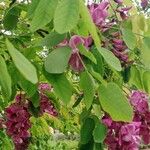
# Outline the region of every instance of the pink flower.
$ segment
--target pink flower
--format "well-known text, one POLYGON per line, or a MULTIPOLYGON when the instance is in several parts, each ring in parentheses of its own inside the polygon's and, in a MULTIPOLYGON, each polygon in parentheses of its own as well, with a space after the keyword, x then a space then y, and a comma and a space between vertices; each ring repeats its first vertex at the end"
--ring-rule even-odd
POLYGON ((139 113, 143 113, 147 112, 149 108, 148 107, 148 95, 145 93, 141 91, 132 91, 132 93, 130 97, 130 101, 131 103, 139 113))
MULTIPOLYGON (((28 143, 26 142, 30 136, 30 135, 29 131, 28 131, 31 126, 30 119, 29 121, 30 115, 28 111, 27 107, 22 105, 17 102, 12 104, 8 107, 7 107, 5 111, 6 115, 6 124, 5 122, 7 134, 11 137, 15 145, 15 150, 24 150, 28 147, 28 143)), ((21 97, 17 96, 17 97, 21 102, 21 97)))
POLYGON ((119 141, 120 139, 119 143, 122 144, 122 141, 135 143, 135 144, 139 145, 140 143, 140 135, 139 137, 140 127, 141 123, 139 122, 133 122, 129 124, 127 124, 122 126, 120 130, 120 133, 119 137, 120 135, 119 139, 120 137, 119 141))
POLYGON ((123 0, 114 0, 116 3, 121 4, 123 3, 123 0))
POLYGON ((79 71, 79 72, 83 70, 84 69, 83 65, 81 61, 82 57, 79 52, 78 46, 81 44, 85 46, 86 49, 89 49, 89 47, 92 43, 92 39, 91 37, 87 37, 87 38, 76 35, 75 35, 73 36, 72 36, 69 42, 69 45, 72 49, 72 54, 69 61, 69 64, 74 71, 79 71))
POLYGON ((122 39, 121 40, 119 36, 120 36, 120 35, 116 38, 113 38, 112 42, 111 40, 113 48, 112 52, 114 53, 116 57, 118 57, 122 64, 125 65, 129 63, 129 59, 128 55, 127 50, 128 49, 126 45, 122 39))
POLYGON ((93 4, 88 6, 92 17, 93 18, 93 22, 98 26, 102 26, 100 25, 104 22, 108 15, 108 11, 107 11, 109 4, 109 2, 107 1, 103 1, 99 4, 93 4))
POLYGON ((51 92, 52 88, 51 85, 50 85, 47 83, 40 83, 38 87, 39 91, 42 92, 48 92, 46 91, 51 92))
POLYGON ((148 5, 148 0, 141 0, 141 5, 144 10, 148 5))
POLYGON ((128 14, 129 10, 133 7, 131 6, 132 7, 120 8, 122 9, 117 9, 117 12, 119 12, 122 19, 124 20, 128 18, 128 14))
POLYGON ((46 113, 47 113, 53 116, 57 117, 58 115, 58 113, 54 106, 46 95, 42 94, 40 94, 40 112, 41 114, 46 113))

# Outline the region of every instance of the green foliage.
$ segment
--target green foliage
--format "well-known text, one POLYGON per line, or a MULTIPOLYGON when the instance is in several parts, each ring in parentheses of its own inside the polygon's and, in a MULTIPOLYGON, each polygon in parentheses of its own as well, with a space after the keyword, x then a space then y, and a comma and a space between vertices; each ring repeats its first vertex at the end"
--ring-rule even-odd
POLYGON ((64 0, 59 2, 55 12, 54 19, 54 27, 57 32, 61 34, 65 33, 71 30, 77 25, 79 17, 79 0, 64 0))
POLYGON ((44 74, 47 79, 49 82, 50 83, 53 85, 54 89, 55 92, 58 97, 66 104, 68 104, 70 102, 72 94, 73 89, 70 83, 67 79, 65 75, 63 74, 50 74, 45 72, 44 74))
POLYGON ((8 100, 11 96, 12 91, 11 86, 11 78, 8 72, 7 67, 5 61, 1 55, 0 56, 0 84, 2 88, 2 94, 4 97, 4 98, 8 100))
POLYGON ((136 38, 132 31, 126 28, 124 28, 123 30, 122 28, 123 38, 128 47, 132 50, 136 47, 136 38))
POLYGON ((122 70, 120 62, 118 58, 114 56, 114 54, 110 51, 104 48, 99 48, 98 50, 100 53, 104 58, 107 63, 113 68, 118 71, 121 71, 122 70))
POLYGON ((12 29, 16 28, 18 20, 21 10, 18 5, 17 5, 13 7, 9 9, 8 9, 4 17, 4 22, 3 20, 4 28, 7 30, 14 30, 12 29))
MULTIPOLYGON (((139 13, 137 8, 133 5, 128 19, 122 21, 118 12, 114 13, 115 9, 133 4, 130 0, 124 1, 123 5, 117 6, 116 2, 111 2, 113 11, 108 8, 109 13, 108 20, 114 19, 116 24, 105 28, 106 21, 102 26, 94 23, 91 15, 86 5, 84 0, 35 0, 23 2, 7 0, 0 4, 0 18, 1 22, 0 29, 0 115, 4 113, 5 108, 11 104, 16 94, 20 92, 25 93, 26 98, 30 101, 30 113, 38 118, 31 117, 32 126, 29 150, 35 150, 39 149, 50 150, 64 150, 77 149, 77 142, 80 150, 104 150, 103 143, 107 133, 107 129, 100 121, 102 116, 107 112, 114 121, 132 122, 133 116, 133 110, 127 98, 131 91, 134 89, 142 90, 150 94, 150 19, 145 17, 144 12, 139 13), (59 115, 56 118, 45 114, 41 117, 38 116, 40 105, 40 93, 38 87, 39 83, 49 83, 52 87, 50 91, 44 93, 56 107, 59 115), (128 48, 124 51, 120 50, 117 55, 114 51, 116 45, 112 41, 113 37, 124 41, 128 48), (83 67, 83 71, 75 71, 70 67, 68 63, 71 58, 71 53, 76 53, 74 60, 74 65, 80 67, 82 62, 83 67), (82 41, 73 41, 78 52, 72 51, 69 41, 73 35, 81 36, 82 41), (68 139, 57 141, 54 137, 54 129, 59 129, 68 139), (69 131, 71 135, 80 133, 80 141, 68 136, 69 131), (89 45, 83 40, 88 37, 91 37, 93 41, 89 45), (124 62, 121 57, 126 57, 126 53, 129 55, 128 62, 124 62), (114 36, 117 32, 118 36, 114 36)), ((0 144, 0 150, 9 150, 14 149, 11 140, 6 135, 4 128, 0 134, 0 144)))
POLYGON ((94 130, 93 131, 93 135, 95 143, 103 143, 104 140, 106 136, 107 131, 106 127, 102 124, 101 123, 97 123, 97 125, 96 125, 94 130))
POLYGON ((35 84, 36 82, 37 84, 38 80, 36 70, 35 68, 28 59, 26 59, 12 44, 11 42, 10 44, 10 42, 7 38, 6 43, 7 47, 10 54, 16 67, 23 76, 29 81, 35 84))
POLYGON ((113 83, 108 83, 107 87, 105 87, 102 85, 100 85, 99 90, 99 100, 104 111, 105 111, 111 116, 113 120, 118 121, 123 121, 128 122, 132 121, 133 114, 133 110, 130 104, 126 98, 117 84, 113 83), (121 109, 118 109, 119 108, 121 109))
POLYGON ((43 27, 49 23, 53 18, 53 16, 55 11, 56 5, 57 7, 58 0, 40 0, 38 3, 38 5, 36 1, 33 1, 32 5, 33 5, 31 9, 31 12, 34 13, 33 16, 31 23, 31 27, 30 28, 32 32, 33 32, 42 27, 43 27), (35 12, 32 12, 34 7, 37 8, 33 11, 35 12), (34 4, 35 3, 37 4, 34 4))
POLYGON ((43 43, 40 45, 45 46, 48 48, 52 48, 50 47, 56 46, 64 40, 66 36, 66 34, 59 34, 56 32, 52 32, 46 36, 42 41, 41 43, 43 43))
POLYGON ((85 71, 85 72, 82 73, 80 77, 80 85, 83 90, 84 96, 84 101, 87 108, 88 110, 91 106, 94 98, 95 92, 95 83, 93 78, 89 73, 85 71))
POLYGON ((89 143, 92 139, 92 133, 94 129, 95 125, 95 123, 93 119, 91 118, 87 118, 84 122, 81 128, 81 134, 80 132, 81 136, 81 139, 80 140, 81 144, 85 144, 89 143))
POLYGON ((68 47, 61 47, 63 48, 58 48, 53 50, 48 56, 45 61, 45 69, 47 72, 55 74, 59 74, 65 72, 66 68, 67 68, 69 59, 71 55, 71 49, 68 47))

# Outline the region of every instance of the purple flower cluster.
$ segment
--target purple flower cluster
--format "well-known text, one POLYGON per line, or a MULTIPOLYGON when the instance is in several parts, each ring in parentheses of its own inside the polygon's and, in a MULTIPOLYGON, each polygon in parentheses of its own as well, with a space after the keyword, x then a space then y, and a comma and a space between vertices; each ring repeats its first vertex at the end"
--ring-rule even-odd
POLYGON ((113 121, 109 115, 107 113, 102 119, 103 123, 108 127, 108 132, 104 142, 108 147, 109 150, 139 150, 140 143, 143 142, 145 143, 143 144, 149 144, 150 142, 150 111, 148 105, 148 95, 145 93, 141 91, 133 91, 130 96, 129 99, 131 104, 134 108, 134 117, 132 122, 131 123, 119 122, 113 121))
POLYGON ((141 5, 143 9, 147 8, 148 4, 148 0, 141 0, 141 5))
POLYGON ((148 102, 149 98, 147 94, 141 91, 133 91, 130 97, 130 101, 131 103, 134 107, 135 111, 135 115, 133 121, 140 121, 141 123, 140 130, 140 134, 144 143, 145 144, 149 144, 150 142, 150 110, 148 104, 148 102))
POLYGON ((40 94, 40 112, 41 114, 46 113, 47 113, 53 116, 57 117, 58 115, 58 113, 54 106, 47 96, 43 94, 40 94))
POLYGON ((120 12, 120 18, 121 16, 122 20, 124 20, 128 19, 128 14, 129 10, 133 7, 132 6, 130 7, 119 8, 116 10, 119 14, 120 12))
POLYGON ((68 42, 66 39, 61 43, 56 46, 59 47, 68 46, 72 49, 72 53, 68 63, 69 63, 70 66, 72 70, 76 71, 77 72, 83 71, 84 69, 83 65, 81 61, 82 57, 83 57, 79 52, 78 46, 81 44, 81 45, 86 46, 84 47, 88 50, 91 45, 93 41, 91 37, 90 36, 86 37, 79 36, 77 35, 73 35, 68 42))
POLYGON ((69 42, 69 46, 70 46, 72 50, 72 54, 69 61, 69 64, 74 71, 82 71, 84 69, 83 65, 81 61, 82 56, 79 52, 78 46, 81 44, 85 46, 86 49, 89 49, 89 47, 92 43, 92 38, 90 37, 82 37, 77 35, 73 35, 75 36, 72 36, 69 42))
MULTIPOLYGON (((17 102, 16 102, 7 107, 5 111, 6 115, 6 124, 5 122, 7 134, 11 137, 14 143, 15 147, 16 150, 26 150, 28 146, 30 134, 30 132, 28 131, 31 126, 30 119, 29 121, 30 115, 28 111, 27 105, 23 105, 17 102)), ((18 95, 17 98, 19 97, 18 95)))
POLYGON ((109 2, 107 1, 102 1, 101 3, 97 4, 94 3, 90 5, 88 5, 89 10, 91 15, 93 19, 93 21, 97 26, 101 26, 105 21, 108 16, 108 10, 107 10, 109 6, 109 2))
POLYGON ((128 50, 128 49, 125 43, 121 38, 121 35, 118 33, 111 35, 113 36, 111 41, 113 49, 112 48, 112 52, 116 55, 114 56, 118 57, 122 64, 128 64, 129 63, 128 50))
POLYGON ((57 117, 58 115, 58 113, 54 106, 48 97, 44 94, 46 91, 51 92, 52 88, 49 84, 45 83, 40 83, 39 85, 40 99, 40 112, 41 116, 43 113, 47 113, 53 116, 57 117))

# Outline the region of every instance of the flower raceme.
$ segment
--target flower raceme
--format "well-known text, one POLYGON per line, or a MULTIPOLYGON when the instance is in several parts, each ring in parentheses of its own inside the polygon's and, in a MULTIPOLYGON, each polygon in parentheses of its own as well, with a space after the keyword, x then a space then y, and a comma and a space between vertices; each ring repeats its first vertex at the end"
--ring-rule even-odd
POLYGON ((18 97, 17 95, 16 99, 17 101, 6 108, 5 112, 6 116, 6 124, 5 122, 7 134, 11 137, 14 143, 15 147, 16 150, 23 150, 27 149, 29 141, 30 133, 29 131, 28 131, 31 126, 30 120, 30 115, 28 111, 28 108, 26 104, 22 104, 18 102, 19 95, 18 97))
POLYGON ((58 113, 54 106, 50 100, 45 94, 47 92, 51 92, 52 90, 52 88, 49 84, 45 83, 40 83, 39 86, 39 90, 40 94, 39 92, 40 96, 40 115, 43 115, 43 113, 47 113, 53 116, 57 117, 58 115, 58 113))

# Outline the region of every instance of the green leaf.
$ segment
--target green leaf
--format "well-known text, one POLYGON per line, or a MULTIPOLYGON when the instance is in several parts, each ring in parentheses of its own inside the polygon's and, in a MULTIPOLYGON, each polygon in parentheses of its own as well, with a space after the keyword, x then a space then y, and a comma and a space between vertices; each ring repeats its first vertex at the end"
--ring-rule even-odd
POLYGON ((80 0, 79 7, 80 5, 80 15, 82 19, 84 26, 85 24, 85 29, 89 29, 88 30, 94 40, 95 44, 97 48, 101 47, 99 36, 98 36, 95 24, 94 24, 88 9, 84 3, 84 1, 82 0, 80 0))
POLYGON ((51 32, 50 34, 45 37, 42 41, 42 46, 47 46, 45 47, 50 48, 57 45, 63 41, 65 39, 66 35, 67 34, 59 34, 56 32, 51 32))
POLYGON ((118 71, 121 71, 122 70, 120 61, 119 60, 112 52, 104 48, 99 48, 98 50, 100 53, 104 58, 107 63, 113 68, 118 71))
POLYGON ((143 74, 143 85, 146 92, 150 94, 150 71, 145 71, 143 74))
POLYGON ((54 88, 54 91, 59 98, 66 104, 68 104, 70 102, 72 94, 73 89, 70 83, 67 79, 65 75, 63 74, 50 74, 44 71, 44 74, 46 78, 51 84, 54 88))
POLYGON ((4 98, 9 99, 11 96, 12 91, 11 86, 11 78, 8 72, 7 67, 4 60, 2 56, 0 54, 0 84, 2 89, 0 90, 2 90, 2 94, 4 98))
POLYGON ((142 74, 142 69, 135 66, 132 66, 131 69, 130 74, 130 78, 129 82, 131 85, 132 86, 133 85, 137 87, 139 89, 143 89, 142 76, 143 72, 142 74))
POLYGON ((68 47, 62 47, 60 48, 54 49, 48 56, 45 61, 45 70, 50 73, 57 73, 55 74, 63 73, 66 69, 68 65, 68 62, 71 55, 71 49, 68 47))
POLYGON ((37 108, 39 105, 40 99, 39 92, 38 91, 34 92, 34 96, 33 94, 32 97, 30 99, 34 107, 37 108))
POLYGON ((27 96, 31 97, 32 96, 34 95, 37 89, 37 85, 35 84, 33 84, 27 80, 22 77, 22 75, 20 75, 19 78, 18 83, 22 89, 26 92, 27 96))
POLYGON ((143 43, 141 47, 141 55, 142 61, 146 68, 150 70, 150 37, 146 37, 143 39, 143 43))
POLYGON ((93 133, 93 137, 95 142, 98 143, 103 143, 104 140, 106 136, 107 131, 106 126, 100 123, 96 123, 98 124, 96 125, 94 130, 93 133))
POLYGON ((34 15, 34 13, 40 1, 41 0, 32 0, 32 3, 31 1, 29 8, 28 6, 28 11, 27 12, 28 18, 32 18, 34 15))
POLYGON ((24 55, 21 54, 12 44, 7 38, 6 41, 6 45, 9 52, 16 67, 23 76, 29 81, 34 84, 38 82, 38 80, 36 70, 35 68, 28 59, 25 58, 24 55))
POLYGON ((91 107, 93 100, 95 92, 95 85, 93 77, 87 72, 86 71, 82 73, 80 77, 80 85, 84 93, 84 101, 87 108, 88 109, 91 107))
POLYGON ((79 0, 63 0, 62 2, 61 0, 57 7, 55 12, 54 19, 54 28, 57 32, 61 34, 64 33, 65 33, 71 30, 76 27, 77 24, 79 19, 79 0))
POLYGON ((17 5, 9 9, 6 13, 4 17, 3 24, 5 29, 8 30, 12 30, 17 26, 18 18, 20 14, 21 11, 19 7, 17 5))
POLYGON ((94 63, 96 64, 97 63, 96 59, 92 53, 83 46, 81 45, 80 44, 79 49, 80 53, 86 57, 94 63))
POLYGON ((96 59, 97 63, 97 64, 92 63, 94 64, 92 64, 93 68, 94 71, 98 73, 102 76, 104 75, 104 66, 103 57, 102 56, 96 48, 92 49, 91 51, 96 59))
POLYGON ((132 31, 128 29, 124 28, 123 30, 122 28, 123 38, 123 39, 128 47, 129 48, 132 50, 136 47, 136 38, 132 31))
POLYGON ((122 91, 117 84, 113 83, 109 83, 108 82, 107 87, 105 87, 102 85, 100 85, 99 90, 99 99, 102 107, 104 111, 106 111, 111 117, 114 121, 123 121, 128 122, 132 121, 133 115, 133 110, 129 102, 125 96, 122 92, 122 91))
POLYGON ((58 0, 40 0, 40 1, 37 6, 34 13, 33 18, 31 22, 31 26, 30 28, 32 32, 36 31, 38 29, 43 27, 49 23, 53 18, 56 6, 57 6, 58 0))
POLYGON ((84 122, 81 128, 80 135, 81 138, 80 139, 81 144, 87 144, 92 138, 92 133, 94 129, 95 125, 95 123, 93 119, 91 118, 87 118, 84 122))

